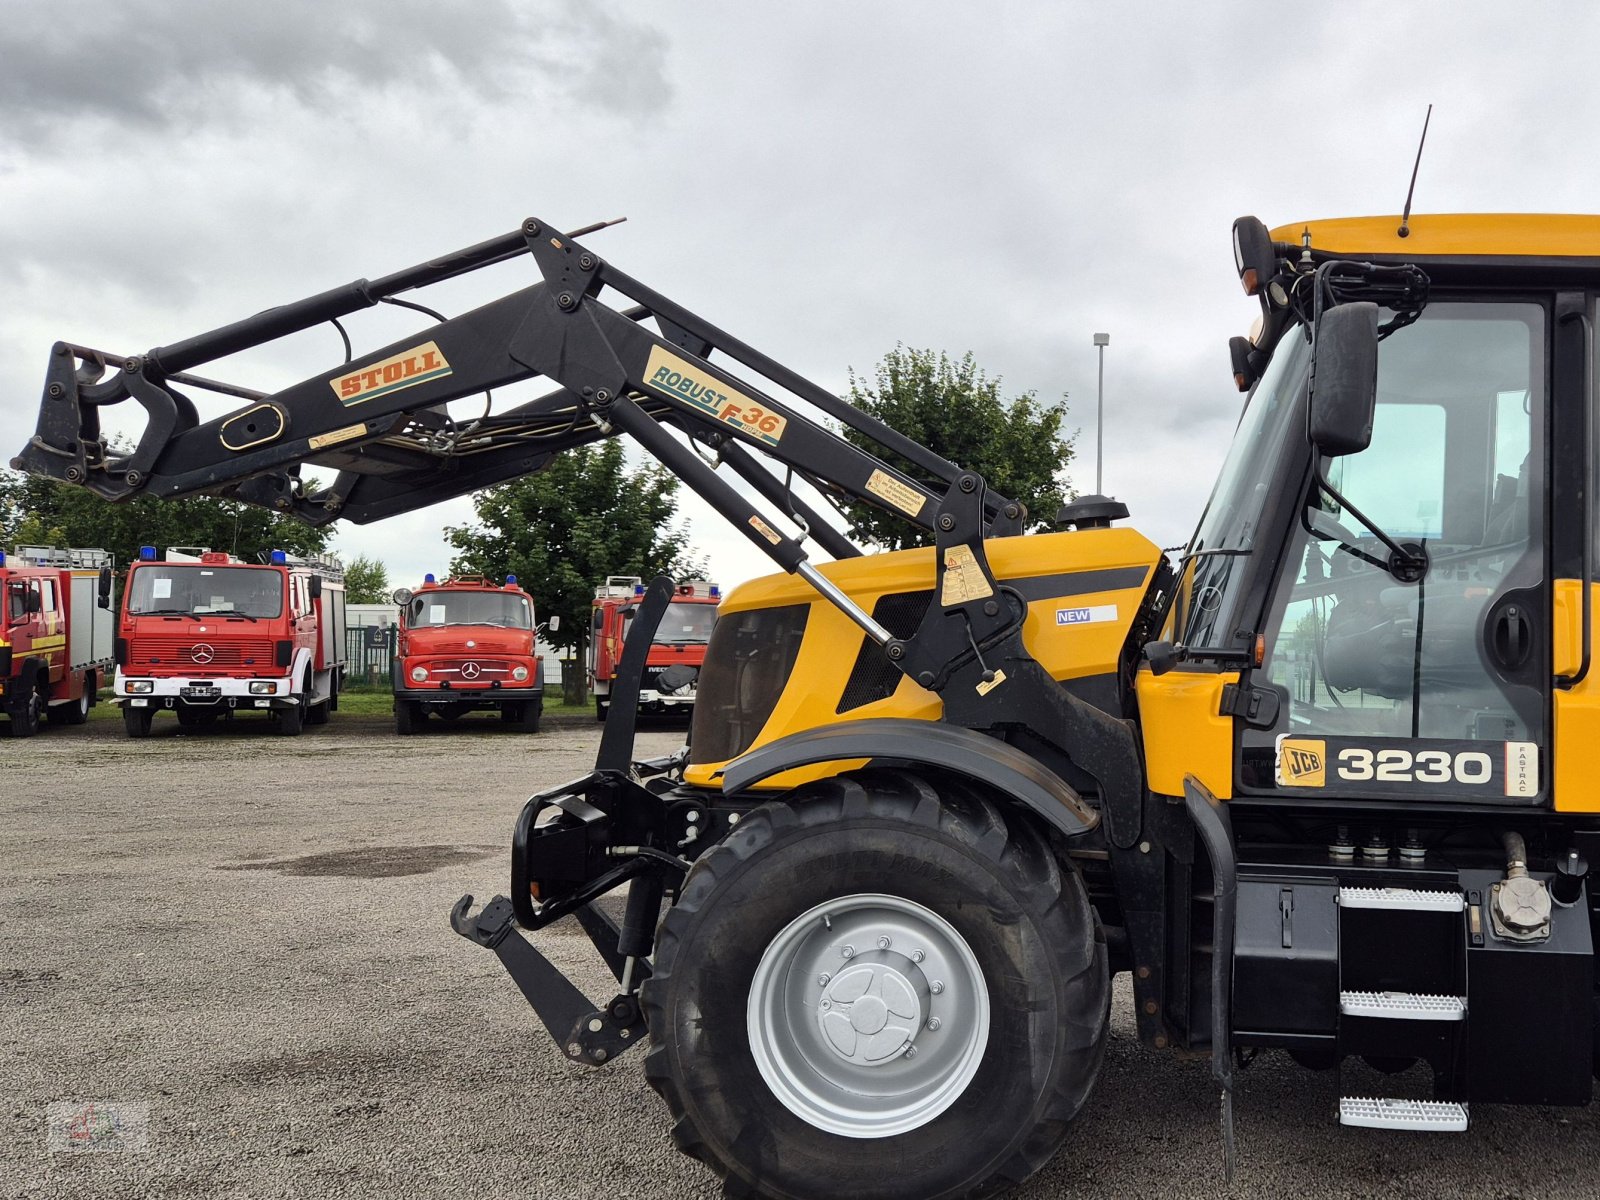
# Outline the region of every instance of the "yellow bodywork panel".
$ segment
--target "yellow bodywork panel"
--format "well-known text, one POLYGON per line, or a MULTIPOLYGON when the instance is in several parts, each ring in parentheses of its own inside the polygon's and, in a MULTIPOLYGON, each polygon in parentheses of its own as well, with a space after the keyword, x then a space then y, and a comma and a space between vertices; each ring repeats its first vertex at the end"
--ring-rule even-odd
MULTIPOLYGON (((1564 812, 1600 812, 1600 781, 1595 772, 1595 748, 1600 745, 1600 664, 1591 664, 1590 673, 1575 688, 1554 690, 1553 774, 1554 808, 1564 812)), ((1600 631, 1600 613, 1595 613, 1596 589, 1571 579, 1554 581, 1552 632, 1553 671, 1558 676, 1575 674, 1582 663, 1582 603, 1590 603, 1594 630, 1600 631)))
MULTIPOLYGON (((1023 633, 1024 646, 1055 679, 1066 680, 1116 672, 1126 638, 1161 553, 1153 543, 1131 529, 1111 528, 991 539, 984 546, 996 580, 1026 589, 1030 606, 1023 633)), ((773 574, 736 587, 718 610, 723 614, 780 606, 809 604, 809 614, 798 656, 774 711, 746 753, 785 736, 846 721, 876 718, 940 719, 943 705, 938 695, 902 677, 891 696, 841 713, 837 709, 865 638, 859 628, 799 577, 773 574)), ((935 583, 934 549, 924 548, 864 556, 822 565, 819 570, 870 614, 883 596, 932 590, 935 583)), ((764 781, 762 788, 784 789, 864 765, 858 760, 793 770, 764 781)), ((691 785, 718 787, 725 762, 688 764, 684 777, 691 785)))
POLYGON ((1414 214, 1410 219, 1408 237, 1399 237, 1400 215, 1320 220, 1283 225, 1270 231, 1273 240, 1299 246, 1305 230, 1310 229, 1313 250, 1349 256, 1392 256, 1418 260, 1431 257, 1600 258, 1600 216, 1551 214, 1414 214))
POLYGON ((1137 675, 1136 688, 1148 783, 1151 792, 1169 796, 1183 796, 1183 777, 1193 773, 1219 800, 1232 798, 1234 723, 1232 717, 1221 715, 1221 692, 1225 686, 1238 683, 1239 672, 1213 673, 1174 671, 1158 676, 1145 667, 1137 675))

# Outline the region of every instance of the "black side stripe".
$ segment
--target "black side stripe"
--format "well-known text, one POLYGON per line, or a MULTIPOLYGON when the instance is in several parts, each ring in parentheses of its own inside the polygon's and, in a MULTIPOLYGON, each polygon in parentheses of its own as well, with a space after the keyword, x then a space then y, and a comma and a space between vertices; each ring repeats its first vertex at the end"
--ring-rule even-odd
POLYGON ((1064 597, 1093 593, 1135 589, 1143 586, 1149 572, 1147 567, 1131 567, 1093 570, 1011 579, 1000 579, 999 582, 1016 590, 1029 602, 1051 598, 1064 597))

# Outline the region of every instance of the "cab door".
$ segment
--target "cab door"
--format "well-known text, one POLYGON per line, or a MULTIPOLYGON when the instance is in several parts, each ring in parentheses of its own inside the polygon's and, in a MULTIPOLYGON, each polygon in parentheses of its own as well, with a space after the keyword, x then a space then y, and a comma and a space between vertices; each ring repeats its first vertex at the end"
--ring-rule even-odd
POLYGON ((1600 757, 1600 682, 1594 662, 1596 630, 1600 630, 1595 580, 1600 576, 1600 510, 1597 506, 1597 444, 1600 440, 1600 416, 1595 408, 1600 390, 1600 367, 1596 364, 1595 333, 1600 304, 1593 293, 1567 293, 1558 299, 1556 376, 1558 393, 1564 400, 1553 415, 1552 562, 1553 775, 1555 808, 1572 812, 1600 812, 1600 790, 1596 770, 1600 757))
POLYGON ((1547 445, 1552 305, 1541 299, 1435 299, 1414 324, 1393 331, 1380 346, 1377 407, 1371 444, 1365 451, 1324 462, 1328 480, 1343 502, 1313 483, 1282 562, 1267 620, 1265 672, 1283 700, 1275 724, 1241 734, 1240 790, 1323 797, 1376 797, 1532 805, 1550 795, 1551 600, 1547 564, 1547 445), (1372 527, 1424 554, 1427 569, 1409 576, 1385 569, 1391 554, 1372 527))

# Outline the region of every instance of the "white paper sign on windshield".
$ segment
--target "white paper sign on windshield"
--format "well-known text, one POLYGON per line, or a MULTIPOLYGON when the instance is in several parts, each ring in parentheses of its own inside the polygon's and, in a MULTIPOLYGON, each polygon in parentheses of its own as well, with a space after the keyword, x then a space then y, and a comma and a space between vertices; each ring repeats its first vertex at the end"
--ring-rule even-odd
POLYGON ((166 599, 171 597, 172 583, 171 578, 159 578, 152 581, 152 599, 166 599))

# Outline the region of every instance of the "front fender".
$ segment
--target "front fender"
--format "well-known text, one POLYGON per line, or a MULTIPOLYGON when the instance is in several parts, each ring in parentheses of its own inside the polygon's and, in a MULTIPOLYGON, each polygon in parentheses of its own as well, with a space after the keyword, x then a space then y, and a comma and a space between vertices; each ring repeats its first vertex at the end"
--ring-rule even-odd
POLYGON ((723 771, 723 792, 738 793, 784 771, 825 762, 858 759, 919 764, 947 770, 1009 795, 1069 837, 1086 833, 1099 825, 1100 813, 1086 805, 1071 786, 1032 757, 999 739, 958 726, 914 719, 882 718, 843 722, 790 735, 740 757, 723 771))

